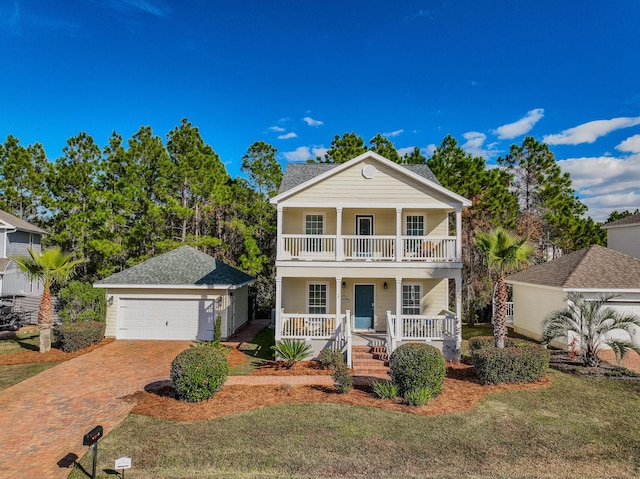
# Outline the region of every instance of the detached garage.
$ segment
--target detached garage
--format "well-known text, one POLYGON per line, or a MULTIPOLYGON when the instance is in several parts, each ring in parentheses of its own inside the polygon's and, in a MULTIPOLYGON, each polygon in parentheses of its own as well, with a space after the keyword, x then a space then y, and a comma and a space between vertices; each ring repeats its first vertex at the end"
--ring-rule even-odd
POLYGON ((105 288, 107 301, 106 336, 118 339, 181 340, 214 340, 215 318, 220 315, 222 322, 222 339, 226 339, 246 323, 249 317, 248 296, 248 286, 256 279, 246 274, 188 246, 184 246, 94 283, 95 288, 105 288))
MULTIPOLYGON (((640 314, 640 260, 598 245, 591 246, 507 277, 506 282, 512 285, 513 297, 513 324, 515 332, 522 334, 537 340, 541 339, 544 320, 548 314, 555 310, 563 310, 567 308, 567 292, 579 292, 587 299, 594 299, 605 293, 610 293, 616 295, 607 304, 618 312, 640 314)), ((640 345, 640 331, 633 338, 636 343, 640 345)))

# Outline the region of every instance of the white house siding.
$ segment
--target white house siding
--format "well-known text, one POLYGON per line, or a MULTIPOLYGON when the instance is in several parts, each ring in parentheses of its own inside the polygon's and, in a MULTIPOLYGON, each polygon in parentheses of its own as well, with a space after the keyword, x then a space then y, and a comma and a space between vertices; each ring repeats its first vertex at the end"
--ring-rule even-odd
POLYGON ((366 160, 355 164, 345 170, 303 190, 292 196, 282 204, 286 205, 286 201, 307 202, 318 204, 327 203, 334 203, 338 199, 346 205, 350 203, 383 203, 396 204, 421 202, 430 207, 449 207, 450 200, 435 192, 426 193, 426 189, 424 185, 415 180, 410 179, 389 167, 376 161, 366 160), (378 173, 371 179, 363 178, 362 169, 367 165, 374 165, 378 173))
POLYGON ((2 258, 6 257, 5 253, 6 239, 6 230, 0 229, 0 258, 2 258))
POLYGON ((248 285, 234 290, 232 292, 235 304, 235 310, 233 323, 231 326, 231 335, 247 322, 249 318, 248 299, 248 285))
POLYGON ((284 214, 284 234, 305 234, 305 215, 310 214, 323 214, 325 219, 325 234, 336 234, 336 212, 335 208, 309 207, 310 208, 296 209, 285 209, 284 214))
POLYGON ((611 249, 640 259, 640 225, 630 225, 628 226, 612 227, 607 229, 608 235, 607 246, 611 249))
POLYGON ((566 293, 560 288, 555 288, 541 287, 532 285, 514 284, 513 289, 514 316, 513 323, 515 332, 537 340, 541 339, 544 319, 551 311, 566 309, 566 293))

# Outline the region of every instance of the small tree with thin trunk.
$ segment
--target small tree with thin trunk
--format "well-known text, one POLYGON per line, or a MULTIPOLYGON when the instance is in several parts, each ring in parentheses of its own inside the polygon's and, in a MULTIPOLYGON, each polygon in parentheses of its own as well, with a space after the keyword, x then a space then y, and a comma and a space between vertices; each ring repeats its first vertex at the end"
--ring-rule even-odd
POLYGON ((528 243, 528 237, 522 238, 511 232, 502 228, 496 228, 488 232, 477 232, 475 244, 485 257, 489 269, 497 279, 494 291, 495 312, 493 318, 495 345, 499 348, 504 348, 504 339, 507 334, 506 322, 507 294, 505 282, 505 275, 514 272, 531 263, 533 259, 534 248, 528 243))
POLYGON ((545 345, 556 339, 565 338, 569 342, 571 336, 576 338, 580 356, 584 365, 594 367, 600 364, 599 352, 606 346, 611 347, 620 363, 629 349, 640 353, 640 348, 631 341, 636 328, 640 328, 640 316, 633 314, 621 313, 605 304, 615 296, 609 293, 601 295, 594 300, 587 300, 581 293, 571 292, 567 294, 568 309, 551 312, 545 319, 542 337, 545 345), (615 330, 628 334, 628 339, 613 338, 612 334, 615 330))
POLYGON ((75 270, 76 266, 84 262, 86 260, 73 260, 71 254, 61 252, 60 247, 53 247, 38 253, 32 249, 28 249, 29 256, 20 256, 11 258, 31 280, 40 280, 44 286, 38 314, 38 324, 40 332, 40 352, 44 353, 49 351, 51 347, 51 329, 53 321, 53 313, 51 295, 51 287, 56 284, 63 285, 68 281, 75 270))

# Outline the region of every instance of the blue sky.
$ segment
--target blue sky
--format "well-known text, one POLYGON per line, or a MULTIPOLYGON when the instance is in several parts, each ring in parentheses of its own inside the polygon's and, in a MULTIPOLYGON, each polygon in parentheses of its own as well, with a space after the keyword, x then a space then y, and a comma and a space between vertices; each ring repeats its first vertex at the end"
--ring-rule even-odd
POLYGON ((386 135, 401 152, 418 145, 427 155, 450 133, 468 152, 484 156, 490 164, 529 134, 548 143, 563 169, 571 173, 574 186, 595 220, 604 220, 611 211, 640 208, 640 2, 635 0, 491 1, 460 0, 406 1, 236 1, 232 2, 149 0, 3 0, 0 4, 0 141, 12 133, 25 145, 42 142, 51 161, 60 156, 67 139, 84 130, 103 146, 114 129, 127 139, 144 124, 163 137, 186 116, 221 157, 232 176, 240 174, 241 157, 253 142, 261 139, 277 147, 282 164, 323 153, 336 135, 354 131, 367 141, 378 133, 386 135))

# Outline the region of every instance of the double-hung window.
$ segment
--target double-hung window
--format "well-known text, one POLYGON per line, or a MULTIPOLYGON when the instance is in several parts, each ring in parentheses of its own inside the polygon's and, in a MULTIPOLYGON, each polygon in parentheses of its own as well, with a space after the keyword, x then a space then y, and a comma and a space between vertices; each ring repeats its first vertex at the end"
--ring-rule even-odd
POLYGON ((417 284, 406 284, 402 286, 402 315, 421 315, 421 285, 417 284))
POLYGON ((423 215, 406 215, 406 236, 424 236, 425 232, 424 217, 423 215))
MULTIPOLYGON (((305 214, 305 234, 310 236, 317 235, 324 235, 324 214, 305 214)), ((322 246, 323 242, 322 238, 308 238, 306 241, 306 251, 311 252, 322 252, 323 250, 322 246)))
POLYGON ((327 314, 327 296, 328 292, 327 283, 309 283, 307 291, 307 308, 309 314, 327 314))

